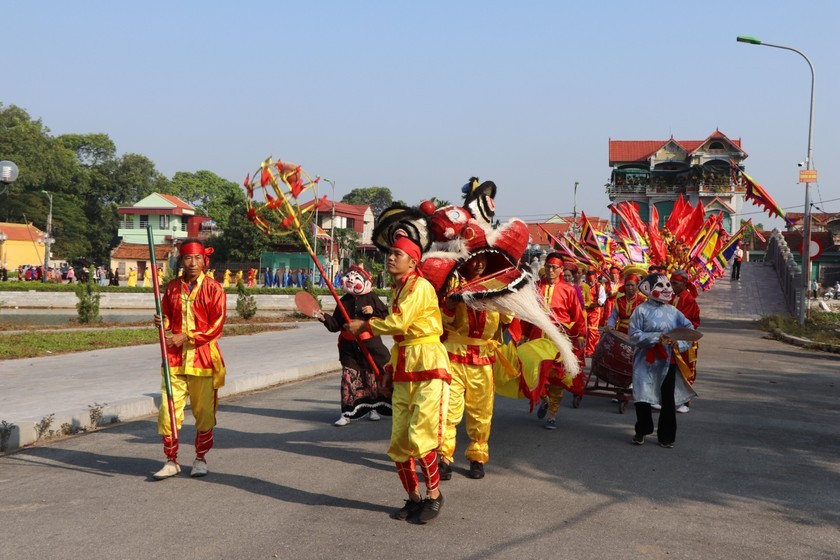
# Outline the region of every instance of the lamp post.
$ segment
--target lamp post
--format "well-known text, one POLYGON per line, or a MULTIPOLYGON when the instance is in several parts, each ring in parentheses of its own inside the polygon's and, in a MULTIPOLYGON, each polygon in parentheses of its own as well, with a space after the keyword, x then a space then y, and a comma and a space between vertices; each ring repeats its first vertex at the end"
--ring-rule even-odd
POLYGON ((329 262, 330 278, 326 280, 332 284, 334 274, 333 265, 334 234, 335 212, 335 183, 333 180, 323 179, 330 184, 332 189, 331 202, 332 207, 331 210, 330 245, 329 254, 330 264, 329 262))
MULTIPOLYGON (((802 266, 803 282, 801 287, 799 317, 799 323, 804 325, 807 313, 807 293, 810 287, 811 269, 810 255, 811 229, 810 191, 811 179, 809 173, 808 178, 805 182, 805 204, 803 220, 804 222, 802 256, 802 266)), ((808 57, 800 51, 790 47, 766 43, 754 37, 748 36, 738 36, 736 40, 743 43, 777 48, 794 52, 803 57, 808 64, 811 74, 811 88, 807 153, 806 160, 806 170, 812 170, 812 147, 814 112, 815 80, 815 71, 812 63, 808 57)))
POLYGON ((0 280, 5 281, 7 280, 6 273, 6 260, 5 258, 6 248, 5 244, 8 238, 7 234, 0 230, 0 273, 2 273, 4 277, 0 278, 0 280))
POLYGON ((8 160, 0 161, 0 181, 4 186, 0 194, 4 194, 9 185, 15 181, 19 174, 19 170, 16 164, 8 160))
POLYGON ((49 266, 49 262, 52 242, 54 241, 52 237, 52 219, 53 195, 47 191, 43 190, 41 192, 47 196, 49 200, 49 210, 46 227, 45 246, 44 269, 42 277, 42 281, 46 283, 49 266))

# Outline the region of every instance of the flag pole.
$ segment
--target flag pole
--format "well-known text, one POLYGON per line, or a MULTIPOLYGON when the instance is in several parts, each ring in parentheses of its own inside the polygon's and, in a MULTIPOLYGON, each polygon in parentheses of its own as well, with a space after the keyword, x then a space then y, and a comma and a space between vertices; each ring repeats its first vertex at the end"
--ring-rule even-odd
POLYGON ((157 270, 153 231, 151 226, 147 226, 147 234, 152 272, 152 279, 156 310, 156 314, 160 317, 160 325, 158 328, 159 342, 162 360, 162 370, 164 378, 165 394, 167 401, 167 405, 172 439, 177 443, 178 437, 178 430, 177 426, 172 388, 167 354, 165 334, 164 320, 162 312, 159 280, 157 270))

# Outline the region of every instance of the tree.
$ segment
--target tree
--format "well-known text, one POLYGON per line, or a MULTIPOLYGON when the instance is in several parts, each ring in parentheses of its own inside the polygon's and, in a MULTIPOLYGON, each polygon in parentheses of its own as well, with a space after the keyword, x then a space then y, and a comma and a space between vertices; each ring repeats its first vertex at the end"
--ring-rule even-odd
MULTIPOLYGON (((289 244, 297 244, 297 238, 289 234, 266 236, 247 218, 247 206, 245 197, 230 191, 221 202, 228 206, 227 224, 221 235, 211 238, 208 245, 214 248, 216 252, 214 259, 220 262, 225 261, 247 262, 259 260, 260 253, 268 251, 274 251, 278 245, 289 244)), ((274 220, 269 216, 269 222, 274 220)))
POLYGON ((341 202, 349 204, 359 204, 370 205, 375 219, 387 208, 394 202, 392 192, 386 187, 370 187, 368 188, 357 188, 352 190, 341 199, 341 202))
POLYGON ((441 208, 443 207, 452 205, 452 203, 447 200, 442 199, 438 199, 438 198, 434 196, 429 199, 435 206, 435 208, 441 208))
POLYGON ((116 154, 116 147, 114 143, 107 134, 101 133, 92 133, 88 134, 66 134, 58 137, 59 142, 69 149, 76 153, 77 160, 84 166, 91 168, 96 167, 114 159, 116 154))
POLYGON ((128 153, 117 159, 110 170, 111 179, 110 184, 111 189, 109 193, 103 193, 105 200, 112 201, 120 205, 130 205, 155 192, 170 194, 169 181, 156 169, 154 164, 148 157, 138 154, 128 153))
POLYGON ((352 229, 338 228, 333 233, 337 256, 341 262, 344 258, 349 258, 352 260, 359 243, 359 234, 352 229))
POLYGON ((239 184, 224 179, 210 171, 202 170, 194 173, 182 172, 176 172, 171 181, 171 193, 192 205, 200 213, 211 217, 223 232, 227 228, 232 208, 231 203, 245 202, 245 193, 239 184))

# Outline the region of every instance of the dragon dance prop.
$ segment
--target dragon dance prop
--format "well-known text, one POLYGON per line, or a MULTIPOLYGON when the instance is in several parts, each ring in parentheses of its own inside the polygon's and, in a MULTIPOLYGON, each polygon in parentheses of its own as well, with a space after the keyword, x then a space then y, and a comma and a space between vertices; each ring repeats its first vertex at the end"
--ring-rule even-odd
POLYGON ((147 237, 151 263, 153 288, 155 300, 156 314, 162 319, 158 329, 160 350, 162 359, 162 370, 164 378, 164 384, 166 397, 167 401, 172 440, 178 442, 178 432, 168 359, 165 335, 165 327, 163 321, 160 286, 154 246, 154 240, 152 226, 147 226, 147 237))
MULTIPOLYGON (((280 161, 274 161, 270 157, 261 163, 260 167, 251 177, 249 173, 243 184, 247 191, 247 217, 265 235, 284 233, 293 233, 307 252, 323 278, 326 278, 326 273, 307 237, 317 206, 327 198, 317 199, 317 187, 320 177, 313 179, 298 165, 280 161), (264 196, 264 202, 255 200, 255 196, 261 192, 264 196)), ((360 342, 366 338, 363 333, 356 340, 371 369, 377 376, 381 375, 372 356, 365 345, 360 342)), ((351 318, 341 302, 339 296, 331 282, 325 282, 345 321, 349 323, 351 318)))

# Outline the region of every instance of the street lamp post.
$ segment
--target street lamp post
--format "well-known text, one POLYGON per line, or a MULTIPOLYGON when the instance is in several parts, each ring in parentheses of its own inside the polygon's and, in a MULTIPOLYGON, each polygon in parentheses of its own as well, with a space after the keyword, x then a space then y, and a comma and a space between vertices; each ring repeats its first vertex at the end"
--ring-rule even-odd
POLYGON ((16 164, 8 160, 0 161, 0 181, 4 186, 0 194, 4 194, 10 184, 16 180, 19 174, 19 170, 16 164))
MULTIPOLYGON (((811 269, 810 255, 811 229, 810 189, 811 181, 809 173, 808 178, 805 182, 805 204, 803 220, 802 273, 803 280, 801 288, 799 316, 799 323, 804 325, 807 312, 807 293, 810 287, 811 269)), ((815 82, 815 72, 812 62, 805 54, 798 50, 790 47, 766 43, 754 37, 748 36, 739 36, 735 39, 739 42, 776 48, 792 51, 803 57, 808 64, 811 74, 811 88, 807 153, 806 160, 806 170, 812 170, 812 147, 814 112, 815 82)))
POLYGON ((51 247, 53 241, 52 236, 52 219, 53 195, 47 191, 44 190, 40 191, 47 196, 49 200, 49 210, 46 228, 45 246, 44 269, 42 277, 42 281, 46 283, 49 266, 49 263, 51 247))
MULTIPOLYGON (((7 234, 0 230, 0 273, 4 273, 7 274, 6 269, 6 260, 5 256, 6 252, 6 242, 8 238, 7 234)), ((7 278, 0 278, 0 280, 5 281, 7 278)))

